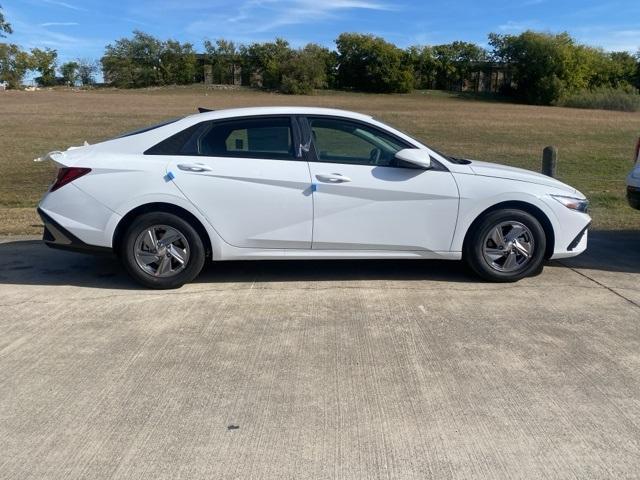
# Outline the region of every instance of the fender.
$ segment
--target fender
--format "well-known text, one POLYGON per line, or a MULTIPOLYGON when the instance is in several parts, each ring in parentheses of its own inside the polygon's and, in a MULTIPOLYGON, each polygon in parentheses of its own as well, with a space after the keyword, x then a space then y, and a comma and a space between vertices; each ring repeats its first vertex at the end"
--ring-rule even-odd
MULTIPOLYGON (((461 194, 459 216, 450 249, 455 252, 461 252, 466 235, 473 222, 485 211, 501 203, 508 202, 522 202, 535 206, 545 214, 550 222, 556 238, 561 227, 557 216, 553 210, 537 195, 509 189, 495 195, 484 198, 482 202, 478 202, 478 192, 472 190, 490 188, 495 192, 496 184, 500 179, 495 178, 483 179, 467 175, 456 175, 461 194)), ((509 180, 504 180, 506 186, 513 188, 517 182, 509 180)), ((547 192, 550 188, 544 187, 547 192)))
POLYGON ((207 219, 186 198, 176 195, 165 193, 160 193, 156 194, 146 194, 128 199, 117 207, 115 212, 109 219, 105 228, 105 244, 113 249, 113 240, 115 231, 117 226, 126 214, 137 208, 148 204, 157 203, 167 203, 181 208, 187 211, 191 214, 200 222, 207 232, 211 243, 210 247, 214 258, 219 258, 221 252, 227 245, 207 219))

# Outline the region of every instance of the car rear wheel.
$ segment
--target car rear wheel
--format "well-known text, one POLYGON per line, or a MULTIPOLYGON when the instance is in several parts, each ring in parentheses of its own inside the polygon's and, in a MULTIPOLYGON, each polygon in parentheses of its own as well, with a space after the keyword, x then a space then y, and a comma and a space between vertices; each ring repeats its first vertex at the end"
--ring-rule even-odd
POLYGON ((124 233, 121 257, 125 268, 134 279, 145 286, 152 288, 161 289, 177 288, 191 281, 200 273, 205 261, 205 250, 202 240, 197 232, 188 222, 173 214, 162 212, 145 213, 134 220, 124 233))
POLYGON ((539 221, 532 215, 524 211, 513 209, 505 209, 492 212, 483 217, 470 233, 465 243, 464 258, 473 270, 480 276, 487 280, 497 282, 513 282, 530 275, 539 273, 542 267, 546 246, 546 238, 544 230, 539 221))

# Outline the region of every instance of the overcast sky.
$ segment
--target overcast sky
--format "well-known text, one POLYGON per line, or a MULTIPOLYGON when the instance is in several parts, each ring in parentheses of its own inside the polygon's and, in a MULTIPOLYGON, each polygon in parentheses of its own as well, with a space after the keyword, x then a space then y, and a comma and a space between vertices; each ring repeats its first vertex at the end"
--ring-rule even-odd
POLYGON ((201 51, 203 39, 227 38, 239 42, 266 41, 279 36, 288 39, 295 47, 313 41, 332 48, 337 34, 346 31, 377 34, 403 47, 415 44, 434 44, 463 40, 486 45, 488 32, 516 33, 529 29, 557 32, 566 30, 580 41, 609 50, 626 50, 634 52, 640 48, 640 0, 599 2, 592 0, 507 0, 495 1, 459 0, 454 2, 439 0, 416 1, 402 0, 150 0, 124 1, 66 0, 0 0, 6 16, 16 31, 8 40, 26 47, 48 47, 58 49, 61 61, 81 57, 97 59, 102 55, 105 45, 138 29, 162 38, 172 38, 193 43, 201 51))

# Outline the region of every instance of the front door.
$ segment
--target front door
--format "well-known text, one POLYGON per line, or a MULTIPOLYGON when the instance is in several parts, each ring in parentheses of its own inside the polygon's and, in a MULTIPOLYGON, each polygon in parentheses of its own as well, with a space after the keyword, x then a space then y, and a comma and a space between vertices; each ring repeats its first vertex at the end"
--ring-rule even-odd
POLYGON ((457 219, 459 198, 457 186, 451 173, 443 167, 424 170, 395 160, 395 153, 404 148, 412 148, 405 141, 363 122, 333 117, 308 117, 307 121, 312 133, 312 145, 309 164, 314 190, 314 208, 313 249, 404 250, 449 251, 457 219))
POLYGON ((299 145, 297 129, 293 128, 292 119, 287 116, 277 117, 251 117, 240 119, 203 122, 183 148, 181 155, 172 158, 169 169, 175 176, 175 182, 184 194, 205 216, 224 241, 236 247, 261 248, 311 248, 313 213, 310 176, 307 162, 297 157, 294 145, 299 145))

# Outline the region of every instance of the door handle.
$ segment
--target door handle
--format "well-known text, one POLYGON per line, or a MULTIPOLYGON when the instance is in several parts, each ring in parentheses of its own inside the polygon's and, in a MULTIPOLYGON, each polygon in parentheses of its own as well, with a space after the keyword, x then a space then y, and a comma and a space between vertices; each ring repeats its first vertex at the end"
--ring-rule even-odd
POLYGON ((207 166, 203 164, 179 164, 177 165, 180 170, 191 172, 208 172, 212 171, 212 168, 207 166))
POLYGON ((319 181, 331 183, 340 183, 351 182, 351 179, 338 173, 333 173, 331 174, 317 174, 316 177, 319 181))

